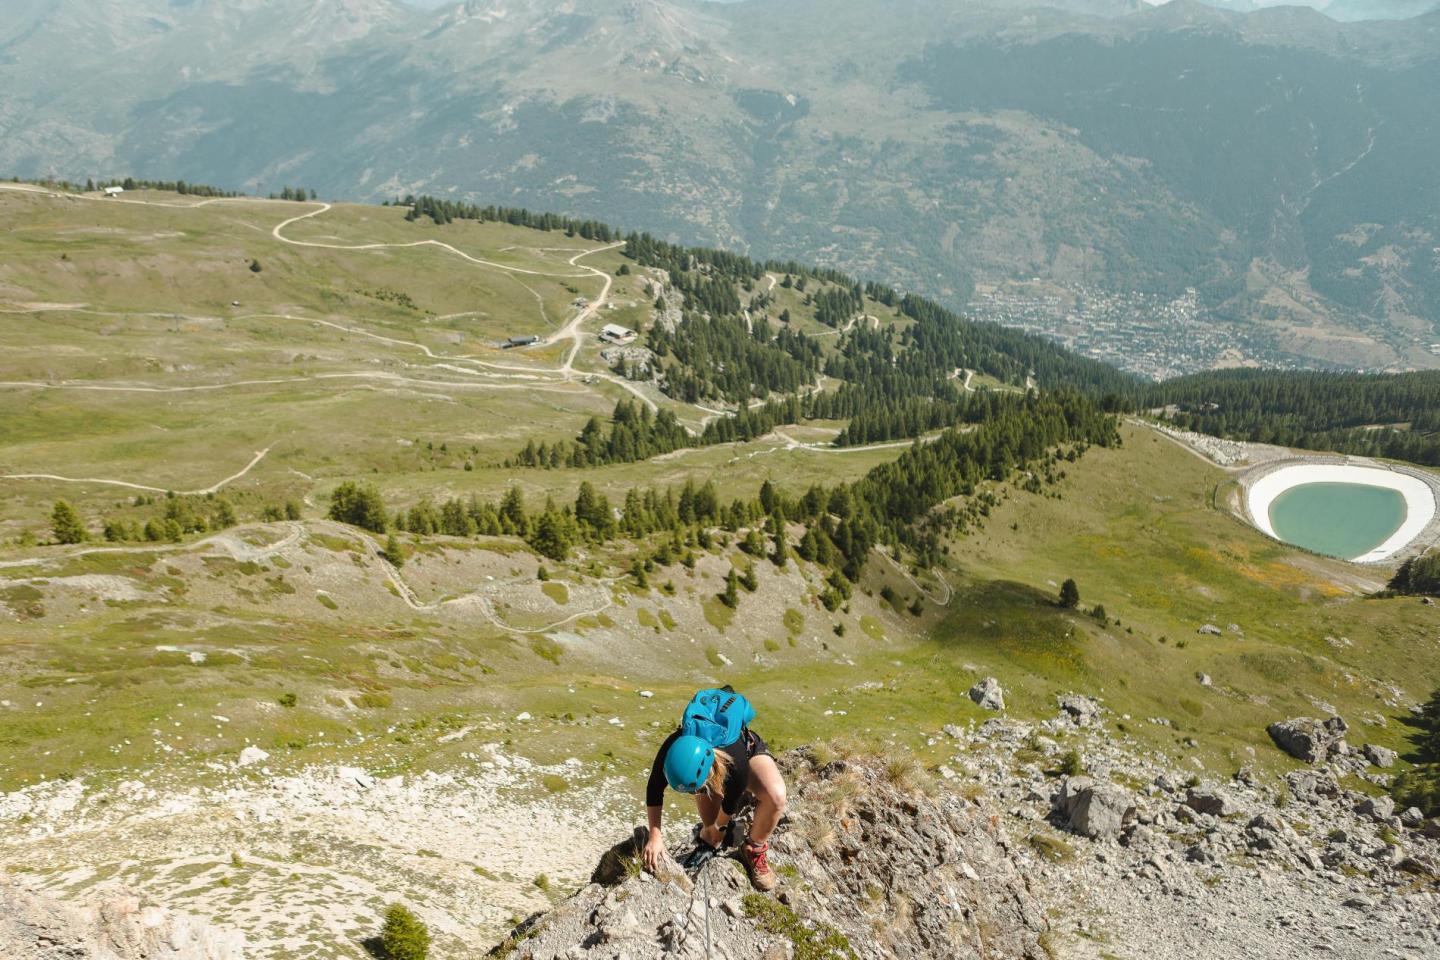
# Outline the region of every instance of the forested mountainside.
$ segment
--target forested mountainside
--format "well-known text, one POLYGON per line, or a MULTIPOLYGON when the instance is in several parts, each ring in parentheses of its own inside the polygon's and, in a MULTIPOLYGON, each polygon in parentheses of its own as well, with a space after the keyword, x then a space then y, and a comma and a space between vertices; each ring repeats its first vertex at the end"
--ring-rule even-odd
POLYGON ((1182 377, 1142 389, 1137 394, 1140 409, 1167 408, 1160 412, 1179 427, 1213 435, 1287 446, 1390 458, 1440 466, 1440 372, 1381 375, 1233 370, 1182 377))
POLYGON ((465 203, 501 202, 644 228, 667 240, 829 265, 1055 337, 1154 377, 1247 358, 1290 365, 1376 369, 1440 365, 1434 319, 1440 312, 1440 172, 1440 127, 1428 93, 1440 85, 1440 13, 1405 20, 1338 23, 1311 9, 1284 7, 1237 13, 1183 0, 1156 8, 1130 2, 941 4, 932 0, 756 0, 732 4, 643 0, 472 2, 425 11, 384 0, 215 0, 179 5, 157 0, 27 0, 0 30, 0 166, 30 177, 176 176, 264 194, 296 181, 335 199, 393 199, 415 191, 465 203))

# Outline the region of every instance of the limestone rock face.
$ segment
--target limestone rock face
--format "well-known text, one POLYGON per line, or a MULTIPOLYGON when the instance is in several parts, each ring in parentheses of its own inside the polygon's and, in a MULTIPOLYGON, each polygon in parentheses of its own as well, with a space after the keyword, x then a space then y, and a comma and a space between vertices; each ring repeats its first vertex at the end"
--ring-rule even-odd
POLYGON ((0 956, 8 960, 245 960, 245 944, 243 934, 217 931, 189 918, 148 902, 133 892, 118 888, 106 889, 84 904, 72 905, 51 899, 0 877, 0 956))
MULTIPOLYGON (((743 866, 728 855, 709 861, 694 878, 658 879, 625 866, 643 831, 612 848, 586 888, 548 912, 529 919, 512 934, 512 960, 548 960, 559 957, 706 958, 707 899, 711 955, 738 960, 791 957, 797 931, 844 938, 856 956, 910 960, 1044 957, 1039 938, 1049 928, 1045 913, 1015 861, 1015 848, 992 813, 954 794, 935 798, 895 785, 881 760, 838 760, 822 763, 808 751, 797 749, 779 758, 789 786, 790 806, 770 849, 781 883, 773 895, 754 896, 743 866), (882 928, 871 921, 876 914, 891 918, 882 928)), ((688 852, 689 839, 681 832, 671 855, 678 859, 688 852)))
POLYGON ((972 686, 968 694, 970 699, 984 709, 997 711, 1004 710, 1005 705, 1003 688, 997 679, 993 677, 988 677, 972 686))
POLYGON ((1324 763, 1334 754, 1344 751, 1342 745, 1349 726, 1339 716, 1323 721, 1305 717, 1294 718, 1269 724, 1267 731, 1276 745, 1292 756, 1308 763, 1324 763))

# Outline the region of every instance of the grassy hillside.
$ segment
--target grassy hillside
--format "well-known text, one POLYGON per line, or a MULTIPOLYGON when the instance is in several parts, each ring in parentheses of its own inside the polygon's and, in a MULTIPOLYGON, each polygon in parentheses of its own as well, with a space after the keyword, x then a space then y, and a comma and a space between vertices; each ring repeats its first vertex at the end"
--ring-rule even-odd
MULTIPOLYGON (((438 941, 450 957, 583 879, 595 852, 636 816, 643 771, 680 704, 699 685, 733 682, 760 705, 759 729, 778 747, 849 737, 937 766, 953 753, 938 728, 989 718, 965 693, 981 676, 1001 678, 1013 717, 1045 719, 1068 691, 1101 697, 1129 741, 1222 777, 1249 763, 1267 775, 1293 766, 1267 742, 1266 722, 1336 708, 1356 728, 1352 740, 1405 747, 1401 715, 1440 681, 1435 609, 1409 599, 1367 599, 1388 572, 1317 558, 1266 539, 1228 512, 1230 475, 1142 425, 1123 425, 1118 443, 994 472, 949 502, 967 525, 934 527, 936 566, 921 570, 877 547, 851 581, 792 554, 783 565, 741 550, 748 530, 782 526, 793 552, 807 528, 800 515, 676 532, 580 540, 558 561, 518 536, 397 533, 403 566, 382 559, 387 537, 325 519, 331 492, 349 480, 377 486, 388 512, 454 497, 492 501, 516 486, 534 511, 549 496, 568 508, 585 480, 619 505, 629 490, 713 483, 720 498, 754 498, 764 481, 795 502, 816 483, 829 490, 907 457, 910 440, 836 448, 842 420, 787 423, 750 441, 682 448, 649 460, 577 469, 504 467, 526 439, 570 440, 622 398, 655 405, 694 430, 739 408, 678 401, 665 380, 625 380, 601 355, 598 325, 667 322, 654 300, 674 296, 678 279, 583 238, 491 223, 407 224, 404 209, 230 200, 201 206, 172 194, 103 201, 0 190, 0 210, 16 228, 0 236, 0 430, 0 791, 0 816, 16 828, 0 847, 0 864, 64 893, 123 878, 308 956, 348 956, 378 906, 400 895, 457 919, 438 941), (213 519, 224 501, 237 516, 169 542, 103 542, 101 520, 146 522, 177 504, 213 519), (400 781, 401 800, 335 801, 341 767, 400 781), (90 544, 49 543, 51 503, 67 498, 92 531, 90 544), (719 599, 731 569, 756 575, 731 608, 719 599), (73 799, 78 825, 60 845, 46 831, 73 799), (554 342, 504 351, 497 341, 522 332, 554 342), (1066 577, 1080 585, 1078 610, 1055 603, 1066 577), (263 906, 277 897, 309 905, 281 918, 263 906), (526 844, 564 846, 544 867, 526 844), (240 767, 247 746, 268 755, 240 767)), ((804 294, 764 269, 750 290, 727 273, 709 295, 734 294, 754 322, 787 311, 830 361, 844 356, 867 370, 915 370, 937 325, 867 295, 844 331, 819 321, 814 293, 843 288, 817 278, 804 294)), ((922 438, 924 453, 954 449, 1023 409, 1016 384, 959 370, 943 390, 1001 398, 993 420, 922 438)), ((824 375, 819 389, 839 397, 853 384, 824 375)))

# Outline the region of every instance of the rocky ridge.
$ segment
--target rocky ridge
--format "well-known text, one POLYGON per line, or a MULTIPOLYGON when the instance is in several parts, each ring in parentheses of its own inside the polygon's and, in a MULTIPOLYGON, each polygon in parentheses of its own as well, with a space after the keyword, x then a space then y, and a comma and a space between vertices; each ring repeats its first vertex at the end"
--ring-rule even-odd
MULTIPOLYGON (((662 870, 663 881, 640 871, 634 854, 644 839, 643 829, 605 856, 590 885, 552 911, 527 920, 494 953, 517 960, 638 960, 655 957, 851 960, 858 957, 932 958, 1043 957, 1048 922, 1028 879, 1016 868, 1016 844, 986 808, 951 792, 925 793, 910 781, 909 766, 864 758, 826 758, 815 751, 799 749, 780 758, 790 784, 790 810, 772 842, 772 858, 783 883, 773 898, 752 893, 743 867, 733 858, 716 858, 701 868, 693 881, 677 869, 662 870)), ((687 836, 672 847, 672 858, 688 852, 692 843, 687 836)))
MULTIPOLYGON (((1037 723, 999 716, 933 732, 929 740, 947 755, 934 779, 904 759, 855 756, 825 745, 782 756, 792 802, 772 849, 781 884, 773 898, 755 895, 734 859, 714 860, 692 880, 674 868, 663 881, 639 873, 634 855, 643 833, 614 847, 580 892, 522 923, 495 951, 516 960, 646 960, 663 957, 704 957, 708 918, 711 956, 739 960, 965 957, 1090 958, 1134 956, 1168 960, 1199 956, 1405 958, 1440 957, 1440 823, 1394 805, 1386 793, 1394 753, 1374 745, 1350 746, 1339 718, 1278 720, 1277 729, 1308 732, 1307 739, 1275 738, 1316 759, 1279 777, 1246 767, 1229 777, 1140 748, 1100 700, 1072 693, 1058 698, 1055 716, 1037 723)), ((594 809, 582 829, 562 809, 510 808, 494 790, 522 785, 550 768, 520 769, 495 749, 474 756, 473 776, 438 773, 385 778, 354 766, 287 776, 248 766, 265 784, 173 795, 138 784, 92 795, 77 781, 0 797, 0 819, 36 869, 46 856, 76 863, 87 838, 126 829, 130 858, 178 849, 174 830, 148 836, 162 820, 184 834, 230 810, 223 832, 195 835, 189 860, 240 849, 245 862, 207 864, 205 877, 234 873, 266 909, 298 892, 273 866, 343 837, 372 873, 381 850, 374 825, 384 822, 392 887, 324 888, 344 916, 290 916, 289 940, 252 921, 222 936, 199 922, 241 919, 213 896, 186 899, 193 921, 114 885, 86 886, 84 872, 34 873, 27 887, 0 883, 0 956, 36 960, 89 957, 114 960, 233 960, 250 932, 266 943, 348 950, 374 931, 353 904, 392 897, 410 900, 440 938, 438 957, 478 956, 486 944, 475 928, 502 889, 487 881, 483 897, 456 871, 433 877, 443 861, 402 853, 429 844, 474 844, 456 855, 467 864, 497 845, 484 826, 527 834, 528 860, 511 871, 543 867, 564 884, 583 876, 623 811, 594 809), (267 832, 278 826, 295 835, 287 847, 267 832), (417 831, 422 820, 445 832, 445 839, 417 831)), ((162 901, 182 894, 138 875, 116 877, 162 901)), ((362 868, 341 858, 327 864, 326 876, 362 868)), ((674 858, 688 852, 689 839, 676 829, 674 858)))
POLYGON ((0 876, 0 955, 9 960, 220 960, 244 960, 245 936, 233 931, 220 931, 147 900, 129 889, 113 888, 97 893, 81 905, 63 904, 0 876))
POLYGON ((971 728, 946 727, 957 751, 941 775, 974 786, 1005 810, 1013 832, 1026 834, 1017 862, 1048 906, 1063 915, 1052 929, 1062 957, 1109 956, 1106 945, 1123 945, 1127 955, 1164 959, 1203 956, 1289 957, 1315 955, 1356 958, 1440 956, 1440 824, 1413 811, 1396 811, 1388 795, 1348 788, 1342 782, 1386 786, 1388 751, 1355 749, 1345 745, 1341 720, 1288 722, 1319 735, 1316 763, 1275 780, 1243 767, 1234 777, 1205 776, 1199 769, 1177 770, 1169 759, 1142 753, 1105 728, 1106 710, 1092 699, 1070 696, 1056 718, 1035 724, 996 718, 971 728), (1061 777, 1056 769, 1071 750, 1081 757, 1085 773, 1061 777))
MULTIPOLYGON (((942 785, 930 795, 900 788, 893 762, 822 758, 813 750, 796 751, 784 759, 795 802, 772 847, 782 882, 774 900, 753 895, 737 862, 713 861, 698 874, 699 889, 675 867, 668 882, 644 875, 632 864, 644 831, 613 849, 587 887, 551 912, 527 919, 496 952, 520 960, 645 960, 663 957, 704 957, 707 883, 712 956, 725 958, 986 957, 1104 958, 1120 955, 1179 960, 1196 956, 1406 958, 1440 957, 1440 823, 1395 808, 1387 796, 1343 787, 1342 781, 1384 785, 1383 752, 1344 746, 1342 721, 1301 721, 1292 725, 1325 733, 1323 760, 1276 780, 1246 768, 1229 778, 1203 777, 1163 757, 1144 753, 1107 727, 1107 709, 1090 697, 1066 695, 1056 717, 1037 724, 998 718, 964 728, 948 726, 931 740, 952 743, 956 754, 939 768, 942 785), (1084 773, 1059 774, 1071 752, 1082 758, 1084 773)), ((691 846, 687 837, 671 852, 678 857, 691 846)))

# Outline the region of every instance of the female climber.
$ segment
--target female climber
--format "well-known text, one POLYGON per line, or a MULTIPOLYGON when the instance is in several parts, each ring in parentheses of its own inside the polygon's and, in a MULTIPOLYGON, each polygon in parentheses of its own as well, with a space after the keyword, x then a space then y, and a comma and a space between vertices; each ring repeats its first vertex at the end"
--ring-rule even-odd
POLYGON ((729 687, 699 691, 686 708, 680 725, 662 744, 654 760, 646 793, 649 833, 643 853, 643 865, 653 873, 666 852, 662 832, 663 795, 666 786, 695 797, 701 822, 695 855, 700 862, 723 849, 731 823, 747 793, 756 802, 748 834, 738 851, 755 888, 768 892, 776 886, 775 874, 768 862, 769 840, 786 808, 786 785, 764 741, 748 727, 757 714, 747 700, 729 687))

